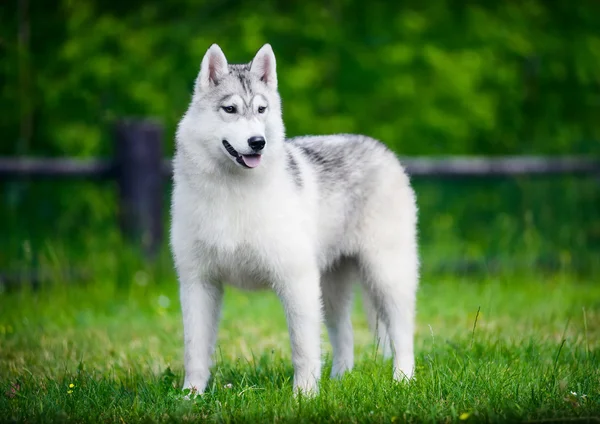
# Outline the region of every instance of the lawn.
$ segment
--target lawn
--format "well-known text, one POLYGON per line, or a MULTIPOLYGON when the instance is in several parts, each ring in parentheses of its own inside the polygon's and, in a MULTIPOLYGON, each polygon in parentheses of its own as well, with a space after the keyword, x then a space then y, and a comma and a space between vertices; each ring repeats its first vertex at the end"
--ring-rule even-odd
MULTIPOLYGON (((293 397, 291 386, 292 371, 286 327, 281 306, 273 294, 227 291, 213 375, 207 393, 193 400, 184 400, 179 389, 183 380, 182 329, 176 285, 172 275, 158 284, 139 270, 128 285, 117 286, 101 279, 82 285, 59 283, 36 290, 6 290, 0 294, 0 420, 24 422, 169 422, 174 421, 271 422, 275 421, 316 422, 492 421, 496 422, 571 419, 600 422, 600 285, 563 274, 477 277, 473 276, 425 277, 419 292, 416 343, 417 365, 415 380, 407 384, 395 383, 391 377, 391 363, 382 359, 367 328, 358 298, 355 307, 356 369, 337 382, 323 377, 319 396, 311 399, 293 397)), ((324 342, 325 375, 331 366, 330 346, 324 342)))

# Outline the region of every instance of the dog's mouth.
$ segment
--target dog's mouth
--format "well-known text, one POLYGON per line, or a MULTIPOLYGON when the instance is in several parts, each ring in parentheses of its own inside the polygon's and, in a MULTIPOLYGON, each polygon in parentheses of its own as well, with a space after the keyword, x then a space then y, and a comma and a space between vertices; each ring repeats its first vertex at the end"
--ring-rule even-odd
POLYGON ((244 155, 240 154, 225 140, 223 140, 223 144, 228 153, 233 157, 234 157, 237 163, 246 168, 253 168, 257 167, 260 163, 261 159, 261 154, 256 154, 244 155))

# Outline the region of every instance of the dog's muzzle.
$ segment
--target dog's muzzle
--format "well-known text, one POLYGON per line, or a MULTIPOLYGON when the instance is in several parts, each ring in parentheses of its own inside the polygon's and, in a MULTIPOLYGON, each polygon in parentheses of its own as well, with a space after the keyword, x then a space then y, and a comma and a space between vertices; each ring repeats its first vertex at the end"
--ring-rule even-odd
MULTIPOLYGON (((223 145, 227 151, 231 156, 235 158, 236 162, 242 166, 249 169, 257 167, 260 163, 261 158, 261 154, 241 154, 236 151, 227 140, 223 140, 223 145)), ((262 140, 262 144, 260 148, 264 147, 264 138, 260 137, 262 140)))

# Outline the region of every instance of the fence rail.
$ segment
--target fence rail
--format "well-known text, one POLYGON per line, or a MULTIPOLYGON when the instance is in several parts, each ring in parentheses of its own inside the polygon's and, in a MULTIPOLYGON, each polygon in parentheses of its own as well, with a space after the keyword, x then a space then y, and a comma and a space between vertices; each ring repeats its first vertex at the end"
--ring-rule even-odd
POLYGON ((592 174, 600 174, 600 160, 577 156, 567 157, 514 156, 510 157, 458 157, 431 158, 420 158, 416 157, 408 158, 400 158, 410 175, 417 176, 448 177, 491 177, 533 175, 548 175, 569 174, 573 175, 592 174))
POLYGON ((115 161, 106 159, 83 159, 61 158, 32 158, 28 157, 10 158, 0 158, 0 178, 14 178, 37 177, 64 178, 79 177, 101 179, 105 179, 114 178, 115 170, 115 161))
MULTIPOLYGON (((600 174, 600 160, 591 159, 587 157, 549 157, 533 156, 495 157, 399 157, 410 176, 429 177, 490 177, 569 174, 573 175, 600 174)), ((26 177, 63 178, 78 177, 100 179, 109 179, 115 177, 117 166, 114 160, 104 159, 42 158, 18 157, 20 158, 0 158, 0 178, 22 178, 26 177)), ((172 171, 172 161, 168 157, 161 161, 161 175, 169 177, 172 171)))
MULTIPOLYGON (((163 237, 162 218, 162 184, 172 171, 172 161, 162 157, 162 129, 160 125, 148 120, 137 121, 130 120, 117 123, 114 134, 115 159, 35 158, 26 157, 0 158, 0 179, 45 178, 87 178, 99 180, 116 179, 119 189, 119 215, 122 231, 138 241, 151 257, 158 249, 163 237)), ((408 172, 413 177, 445 177, 449 178, 530 176, 535 175, 600 175, 600 158, 595 158, 576 156, 566 157, 517 156, 511 157, 399 157, 408 172)))

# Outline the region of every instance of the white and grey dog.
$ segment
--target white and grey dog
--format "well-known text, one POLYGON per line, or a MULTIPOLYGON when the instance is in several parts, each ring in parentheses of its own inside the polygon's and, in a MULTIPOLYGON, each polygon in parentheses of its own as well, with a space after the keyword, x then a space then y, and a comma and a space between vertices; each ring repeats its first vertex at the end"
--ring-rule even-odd
POLYGON ((191 102, 177 129, 172 206, 171 246, 179 279, 185 342, 185 387, 204 391, 210 376, 211 357, 215 349, 224 282, 245 289, 272 288, 283 303, 290 334, 294 372, 294 389, 308 394, 317 392, 321 369, 320 330, 323 315, 333 349, 333 378, 353 368, 353 337, 350 312, 354 281, 361 281, 370 320, 382 342, 389 338, 393 354, 394 379, 412 378, 414 367, 413 346, 416 292, 418 284, 419 265, 416 236, 417 212, 415 197, 407 176, 395 155, 377 140, 358 135, 313 136, 285 139, 281 103, 277 88, 276 60, 271 45, 263 45, 250 64, 230 65, 219 46, 212 45, 203 58, 191 102))

